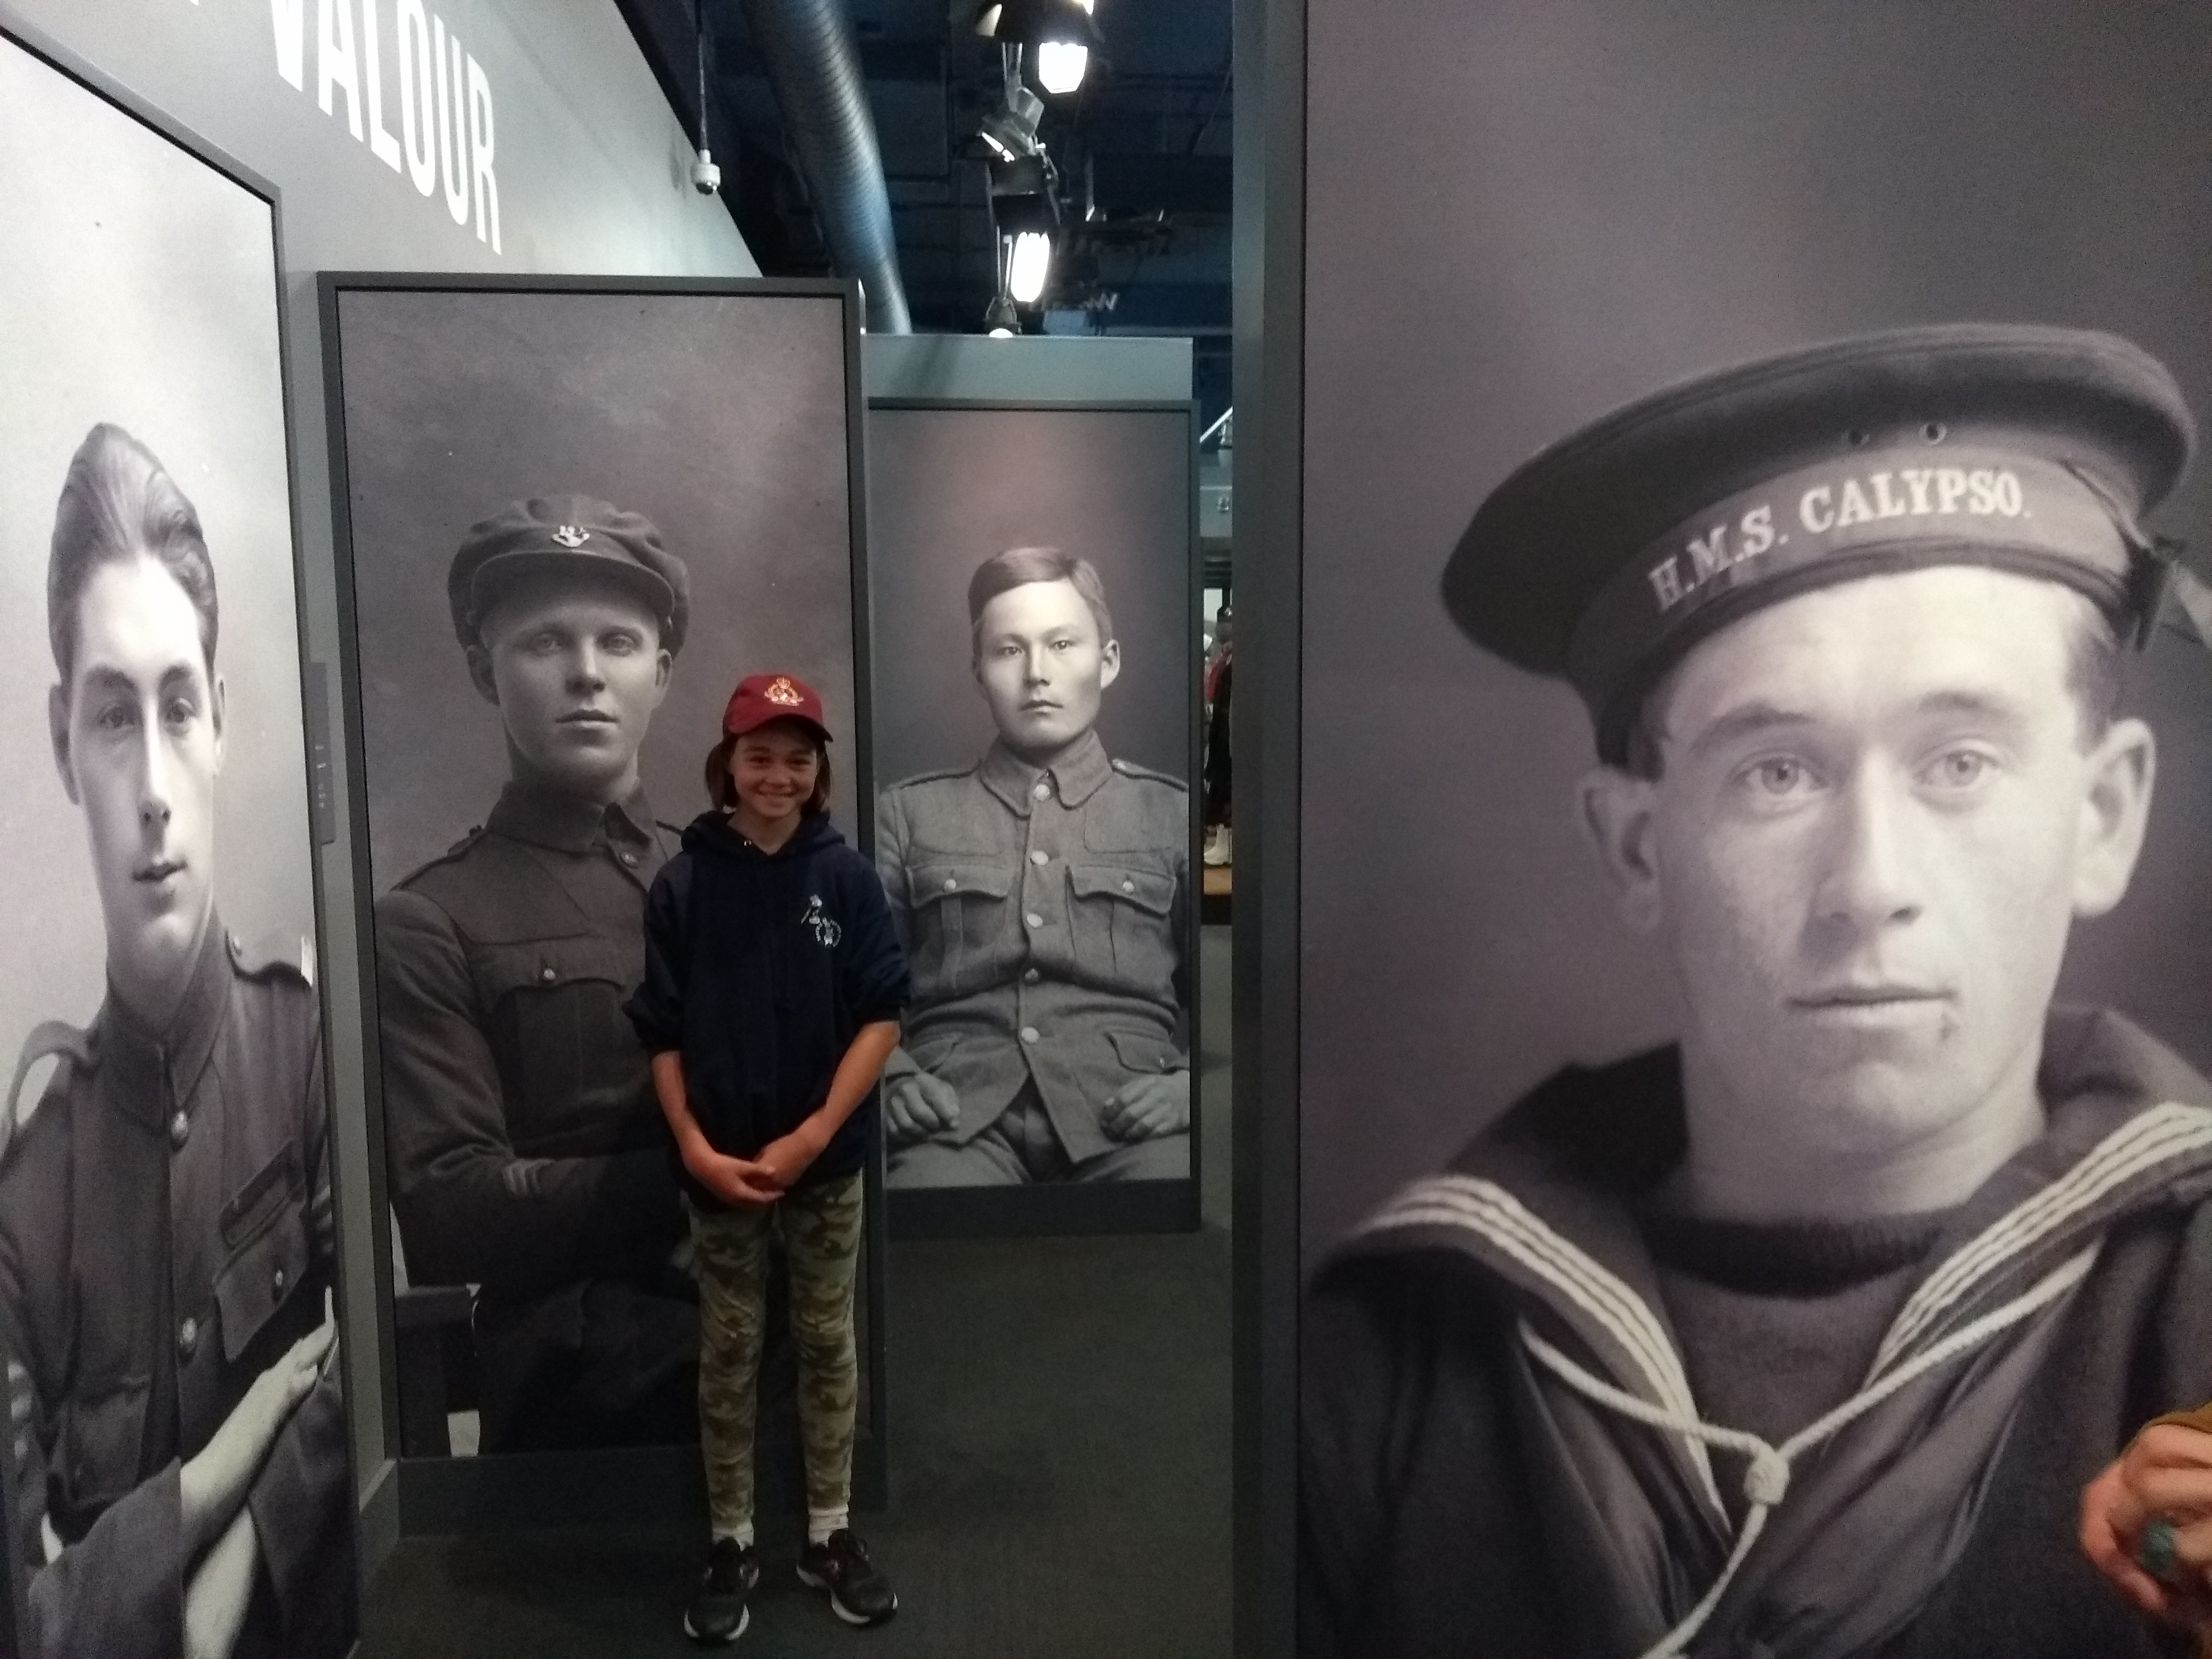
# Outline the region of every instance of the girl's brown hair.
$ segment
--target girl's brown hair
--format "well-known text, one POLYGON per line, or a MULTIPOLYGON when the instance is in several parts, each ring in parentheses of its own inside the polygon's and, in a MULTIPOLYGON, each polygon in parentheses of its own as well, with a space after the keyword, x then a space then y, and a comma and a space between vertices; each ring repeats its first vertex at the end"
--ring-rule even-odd
MULTIPOLYGON (((832 788, 832 769, 826 740, 810 723, 797 720, 777 720, 754 729, 756 732, 774 727, 789 730, 805 737, 812 746, 817 763, 816 786, 802 809, 802 816, 811 817, 828 812, 832 788)), ((725 734, 708 754, 702 772, 707 791, 714 807, 726 814, 735 810, 738 799, 729 767, 741 737, 725 734)))

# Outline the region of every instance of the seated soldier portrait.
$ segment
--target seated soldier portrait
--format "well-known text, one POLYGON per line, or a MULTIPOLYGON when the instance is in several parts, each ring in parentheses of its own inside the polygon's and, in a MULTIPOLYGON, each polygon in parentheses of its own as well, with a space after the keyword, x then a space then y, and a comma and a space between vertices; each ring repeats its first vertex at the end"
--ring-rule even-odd
POLYGON ((225 929, 216 905, 216 795, 233 719, 218 664, 216 574, 198 514, 154 454, 118 426, 101 424, 73 457, 56 513, 47 580, 49 636, 57 673, 46 714, 61 787, 82 812, 104 928, 106 994, 88 1030, 43 1025, 14 1076, 18 1091, 36 1059, 58 1062, 33 1109, 6 1103, 15 1131, 0 1161, 0 1345, 6 1355, 15 1464, 10 1541, 28 1590, 24 1650, 51 1659, 173 1659, 180 1653, 310 1659, 346 1650, 355 1570, 345 1422, 338 1377, 327 1111, 319 1001, 293 962, 249 951, 225 929))
POLYGON ((983 562, 968 585, 972 672, 998 735, 975 766, 907 779, 880 793, 877 857, 915 981, 902 1044, 883 1073, 891 1185, 933 1188, 1186 1178, 1189 1173, 1190 1080, 1186 1018, 1190 825, 1185 783, 1109 755, 1095 728, 1103 697, 1121 673, 1121 653, 1102 582, 1090 562, 1048 548, 1014 548, 983 562))
POLYGON ((520 501, 469 530, 452 562, 447 587, 452 621, 474 688, 503 725, 510 778, 480 827, 379 898, 374 911, 384 1098, 392 1201, 410 1283, 477 1286, 473 1325, 483 1452, 678 1443, 696 1437, 696 1295, 679 1252, 684 1224, 673 1166, 645 1054, 621 1008, 644 974, 644 900, 678 836, 657 820, 640 781, 639 753, 684 641, 690 608, 686 568, 643 516, 580 495, 520 501))
POLYGON ((2212 1395, 2212 1086, 2155 1038, 2111 1008, 2053 1006, 2071 931, 2123 901, 2145 836, 2157 744, 2119 699, 2124 662, 2156 623, 2169 552, 2140 523, 2182 475, 2192 441, 2189 411, 2163 366, 2113 336, 2048 327, 1962 325, 1911 329, 1813 347, 1658 392, 1541 453, 1482 501, 1443 576, 1446 610, 1478 647, 1572 687, 1591 715, 1597 755, 1576 805, 1620 915, 1666 965, 1678 1034, 1665 1048, 1556 1072, 1477 1136, 1445 1172, 1414 1182, 1340 1243, 1310 1281, 1301 1326, 1300 1651, 1318 1659, 1443 1653, 1990 1659, 2161 1654, 2170 1639, 2104 1588, 2076 1544, 2078 1494, 2148 1419, 2212 1395))

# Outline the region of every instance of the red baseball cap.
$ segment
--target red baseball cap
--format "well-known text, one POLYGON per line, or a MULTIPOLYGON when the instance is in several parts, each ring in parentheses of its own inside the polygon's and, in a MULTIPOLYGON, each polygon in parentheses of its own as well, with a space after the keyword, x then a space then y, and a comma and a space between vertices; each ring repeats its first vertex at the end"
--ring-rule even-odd
POLYGON ((778 719, 795 719, 811 726, 826 742, 830 739, 819 695, 802 680, 787 673, 751 675, 740 681, 726 708, 722 726, 726 735, 740 737, 778 719))

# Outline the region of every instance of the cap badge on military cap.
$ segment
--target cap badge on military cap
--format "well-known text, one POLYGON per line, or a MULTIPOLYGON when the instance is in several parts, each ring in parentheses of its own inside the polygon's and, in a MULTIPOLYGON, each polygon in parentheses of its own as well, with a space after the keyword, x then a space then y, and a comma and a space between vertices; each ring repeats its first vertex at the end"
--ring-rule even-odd
POLYGON ((447 574, 449 603, 456 635, 466 647, 479 644, 482 626, 502 586, 529 573, 590 574, 631 590, 652 609, 661 628, 661 644, 672 653, 680 650, 687 630, 689 611, 688 570, 683 560, 663 546, 659 528, 644 516, 581 495, 562 495, 519 501, 469 528, 447 574))
POLYGON ((2188 460, 2193 429, 2181 392, 2162 364, 2111 334, 2025 325, 1956 325, 1890 331, 1827 343, 1692 380, 1630 404, 1541 453, 1512 474, 1481 503, 1443 574, 1446 609, 1468 636, 1512 662, 1570 682, 1591 711, 1601 757, 1619 761, 1640 701, 1695 644, 1741 616, 1823 585, 1942 564, 1968 564, 2051 580, 2082 592, 2140 641, 2154 619, 2172 547, 2146 536, 2136 519, 2168 493, 2188 460))

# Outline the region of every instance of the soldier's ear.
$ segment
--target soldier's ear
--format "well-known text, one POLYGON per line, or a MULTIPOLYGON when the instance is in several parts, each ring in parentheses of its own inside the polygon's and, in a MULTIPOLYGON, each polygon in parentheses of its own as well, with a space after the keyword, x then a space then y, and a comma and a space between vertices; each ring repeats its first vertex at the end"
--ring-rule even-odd
POLYGON ((50 740, 56 765, 67 798, 73 805, 82 804, 73 774, 70 725, 70 711, 69 689, 65 684, 58 684, 50 689, 47 702, 50 740))
POLYGON ((1633 931, 1648 933, 1656 927, 1663 913, 1656 833, 1656 786, 1614 766, 1599 766, 1584 775, 1578 787, 1581 824, 1613 891, 1622 918, 1633 931))
POLYGON ((1102 690, 1111 686, 1118 677, 1121 663, 1118 640, 1109 639, 1105 642, 1102 651, 1102 669, 1100 683, 1102 690))
POLYGON ((480 643, 466 647, 465 657, 471 682, 483 698, 496 706, 499 699, 490 654, 488 649, 480 643))
POLYGON ((2143 842, 2155 773, 2155 743, 2151 729, 2138 719, 2116 720, 2085 760, 2089 781, 2081 807, 2076 841, 2073 896, 2075 914, 2091 918, 2111 911, 2125 894, 2143 842))
POLYGON ((214 740, 214 770, 219 775, 222 764, 226 725, 227 690, 224 679, 219 675, 214 678, 211 688, 210 714, 214 740))

